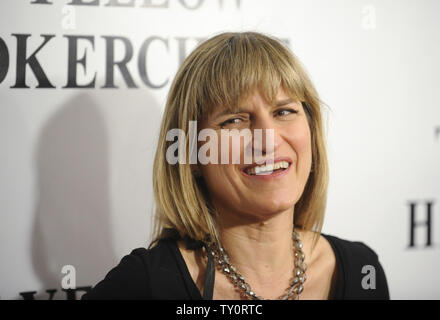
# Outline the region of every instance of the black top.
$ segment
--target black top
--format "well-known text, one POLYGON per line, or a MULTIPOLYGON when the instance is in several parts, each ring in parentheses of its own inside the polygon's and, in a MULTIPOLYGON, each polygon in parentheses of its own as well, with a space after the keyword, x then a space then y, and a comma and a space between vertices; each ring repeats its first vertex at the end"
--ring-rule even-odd
MULTIPOLYGON (((109 274, 90 291, 82 296, 82 299, 162 299, 189 300, 212 299, 212 293, 214 282, 212 260, 210 265, 209 260, 205 281, 205 297, 202 296, 191 276, 175 240, 160 240, 156 247, 150 249, 142 248, 134 249, 130 254, 123 257, 119 264, 107 273, 109 274)), ((389 299, 389 292, 386 277, 377 255, 373 250, 363 243, 344 240, 330 235, 321 234, 328 240, 335 254, 338 274, 333 299, 389 299)))

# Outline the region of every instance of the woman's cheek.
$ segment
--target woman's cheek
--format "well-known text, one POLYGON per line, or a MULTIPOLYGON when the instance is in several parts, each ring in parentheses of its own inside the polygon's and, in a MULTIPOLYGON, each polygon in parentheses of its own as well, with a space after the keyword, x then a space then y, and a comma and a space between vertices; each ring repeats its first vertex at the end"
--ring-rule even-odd
POLYGON ((310 168, 312 158, 311 139, 311 135, 309 127, 307 122, 301 124, 294 127, 288 132, 286 136, 290 145, 291 145, 295 152, 297 157, 297 161, 301 162, 301 165, 310 168))

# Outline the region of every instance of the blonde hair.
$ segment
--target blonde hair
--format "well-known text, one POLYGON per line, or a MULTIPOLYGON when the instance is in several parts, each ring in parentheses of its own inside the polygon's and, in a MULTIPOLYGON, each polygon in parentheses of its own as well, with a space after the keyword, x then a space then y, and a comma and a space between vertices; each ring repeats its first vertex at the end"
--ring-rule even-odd
POLYGON ((328 170, 324 130, 321 113, 322 104, 312 83, 299 61, 288 48, 277 39, 255 32, 223 33, 213 37, 202 43, 184 60, 177 73, 171 86, 162 121, 159 139, 154 161, 153 184, 156 208, 152 247, 160 239, 170 237, 203 240, 209 235, 213 239, 218 240, 218 229, 216 223, 216 212, 211 206, 203 178, 196 178, 192 173, 190 164, 169 164, 166 159, 167 149, 172 142, 166 140, 167 131, 176 128, 182 129, 186 135, 186 150, 189 151, 189 121, 199 121, 216 107, 224 106, 232 110, 238 107, 238 102, 257 88, 267 101, 273 102, 281 86, 288 94, 302 102, 306 112, 311 133, 312 153, 312 170, 303 192, 294 209, 294 227, 314 231, 314 248, 322 228, 327 198, 328 170))

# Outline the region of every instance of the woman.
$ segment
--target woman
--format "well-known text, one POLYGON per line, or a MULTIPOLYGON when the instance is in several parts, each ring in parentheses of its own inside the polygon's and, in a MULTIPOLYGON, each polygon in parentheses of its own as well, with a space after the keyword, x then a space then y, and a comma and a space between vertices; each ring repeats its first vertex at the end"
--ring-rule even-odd
POLYGON ((125 258, 82 299, 333 299, 389 299, 386 277, 375 252, 361 242, 352 242, 321 233, 326 203, 328 179, 328 168, 321 112, 322 105, 312 84, 296 57, 278 40, 258 33, 247 32, 220 34, 204 42, 189 55, 180 68, 172 84, 163 118, 154 167, 154 191, 157 208, 155 237, 149 249, 138 248, 125 258), (230 143, 234 137, 245 131, 255 138, 252 146, 240 135, 238 144, 230 143), (169 133, 177 128, 182 132, 183 141, 169 133), (239 161, 232 161, 234 151, 239 153, 239 161), (197 124, 198 139, 189 131, 193 130, 197 124), (251 161, 244 161, 250 149, 251 161))

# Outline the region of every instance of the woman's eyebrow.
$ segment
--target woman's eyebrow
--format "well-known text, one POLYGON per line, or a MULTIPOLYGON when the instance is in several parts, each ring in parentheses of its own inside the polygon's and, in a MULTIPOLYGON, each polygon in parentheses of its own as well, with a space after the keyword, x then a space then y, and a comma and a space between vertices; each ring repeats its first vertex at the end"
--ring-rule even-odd
POLYGON ((238 109, 234 111, 227 109, 220 112, 216 113, 211 117, 213 118, 218 118, 225 115, 232 114, 242 113, 246 113, 247 111, 241 108, 238 109))
POLYGON ((277 107, 283 106, 294 102, 295 102, 295 100, 291 98, 286 98, 288 99, 278 100, 275 105, 277 107))
MULTIPOLYGON (((232 114, 245 113, 249 112, 249 111, 243 108, 238 108, 237 110, 233 111, 229 109, 226 109, 213 114, 212 117, 213 119, 218 118, 225 115, 232 114)), ((287 99, 278 100, 275 105, 275 107, 279 107, 282 106, 287 105, 296 101, 295 99, 289 98, 285 98, 287 99)))

